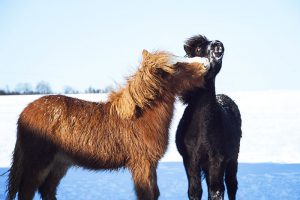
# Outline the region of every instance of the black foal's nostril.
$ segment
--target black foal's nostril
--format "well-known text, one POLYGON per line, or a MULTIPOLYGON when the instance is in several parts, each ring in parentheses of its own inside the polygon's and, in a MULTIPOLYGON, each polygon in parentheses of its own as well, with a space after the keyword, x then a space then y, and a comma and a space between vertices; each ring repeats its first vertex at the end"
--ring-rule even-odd
POLYGON ((214 50, 215 52, 222 53, 223 51, 223 47, 221 46, 216 46, 214 50))

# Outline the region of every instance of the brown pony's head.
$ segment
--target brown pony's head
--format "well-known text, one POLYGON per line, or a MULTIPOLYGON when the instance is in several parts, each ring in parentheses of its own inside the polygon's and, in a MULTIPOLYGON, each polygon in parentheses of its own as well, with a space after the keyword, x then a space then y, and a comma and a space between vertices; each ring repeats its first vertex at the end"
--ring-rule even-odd
POLYGON ((178 92, 176 93, 180 95, 183 93, 189 90, 200 87, 203 87, 204 83, 204 76, 207 72, 209 70, 210 66, 208 59, 200 57, 196 57, 192 58, 181 58, 175 62, 178 62, 174 65, 177 71, 176 76, 174 76, 174 82, 177 84, 174 84, 175 88, 174 89, 178 92))
POLYGON ((142 53, 143 58, 140 66, 136 74, 135 74, 128 79, 127 86, 109 96, 115 111, 123 118, 129 118, 141 115, 145 110, 150 108, 161 100, 165 99, 175 99, 175 96, 185 91, 193 88, 202 86, 203 82, 203 77, 207 69, 205 64, 203 64, 205 60, 198 57, 194 58, 181 58, 167 52, 161 51, 150 53, 144 49, 142 53))
MULTIPOLYGON (((174 94, 180 94, 180 93, 195 87, 202 87, 204 79, 204 75, 209 68, 209 64, 208 59, 204 58, 197 57, 193 58, 188 58, 178 57, 170 53, 166 52, 158 52, 150 53, 143 49, 143 57, 142 66, 145 66, 145 70, 147 70, 151 75, 152 81, 159 83, 158 87, 165 89, 174 94)), ((161 94, 161 95, 165 95, 165 92, 161 94)))

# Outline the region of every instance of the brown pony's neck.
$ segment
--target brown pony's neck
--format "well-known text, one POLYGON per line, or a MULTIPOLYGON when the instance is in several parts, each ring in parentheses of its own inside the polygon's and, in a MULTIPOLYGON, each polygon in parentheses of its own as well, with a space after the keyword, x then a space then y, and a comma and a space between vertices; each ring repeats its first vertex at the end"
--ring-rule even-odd
MULTIPOLYGON (((140 91, 141 95, 135 96, 131 95, 136 91, 132 92, 129 88, 122 88, 118 91, 110 94, 108 102, 111 106, 110 110, 112 114, 118 114, 122 118, 129 119, 138 117, 149 111, 152 111, 162 107, 158 105, 164 105, 163 107, 167 109, 168 105, 173 105, 175 101, 175 94, 170 95, 170 93, 166 93, 165 95, 160 94, 162 91, 157 91, 157 94, 152 94, 148 91, 140 91), (149 92, 148 94, 147 96, 147 92, 149 92)), ((153 92, 155 91, 150 91, 153 92)))
POLYGON ((148 110, 155 109, 156 105, 161 103, 163 104, 167 103, 169 104, 173 104, 175 100, 175 96, 174 92, 170 92, 166 87, 167 83, 163 80, 150 72, 142 66, 135 75, 128 80, 127 85, 123 88, 121 88, 116 92, 111 93, 108 101, 111 105, 111 113, 116 113, 122 118, 129 119, 138 117, 148 110))

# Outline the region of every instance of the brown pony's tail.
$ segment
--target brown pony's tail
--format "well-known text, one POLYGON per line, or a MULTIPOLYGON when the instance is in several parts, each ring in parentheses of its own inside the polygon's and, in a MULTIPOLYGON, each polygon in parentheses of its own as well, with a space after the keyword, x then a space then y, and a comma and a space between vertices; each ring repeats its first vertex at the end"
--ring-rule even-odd
POLYGON ((9 170, 9 174, 7 182, 7 195, 6 199, 9 200, 13 200, 15 197, 19 189, 22 176, 23 172, 22 161, 23 153, 20 147, 20 144, 18 139, 17 139, 15 147, 13 154, 13 158, 11 167, 9 170))

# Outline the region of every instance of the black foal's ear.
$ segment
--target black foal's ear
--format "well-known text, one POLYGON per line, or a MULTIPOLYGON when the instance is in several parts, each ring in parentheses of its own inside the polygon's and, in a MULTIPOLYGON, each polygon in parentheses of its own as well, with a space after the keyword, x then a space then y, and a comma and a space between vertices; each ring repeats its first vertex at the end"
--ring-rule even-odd
POLYGON ((188 56, 192 56, 192 54, 193 48, 187 45, 184 45, 184 49, 186 53, 188 56))

